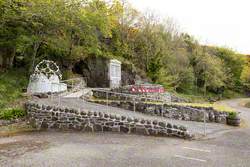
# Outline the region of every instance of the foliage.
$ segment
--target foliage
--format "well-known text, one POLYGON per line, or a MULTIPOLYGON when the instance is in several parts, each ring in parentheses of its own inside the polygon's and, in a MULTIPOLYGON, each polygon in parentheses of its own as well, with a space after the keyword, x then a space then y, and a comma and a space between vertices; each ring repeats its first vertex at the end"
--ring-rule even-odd
POLYGON ((235 119, 236 118, 238 114, 235 112, 230 112, 228 116, 229 119, 235 119))
POLYGON ((19 68, 24 66, 29 72, 33 69, 35 64, 42 59, 51 59, 56 61, 66 71, 65 76, 70 75, 75 64, 91 56, 101 56, 105 57, 116 58, 124 62, 128 62, 144 73, 146 73, 148 78, 154 82, 162 84, 169 90, 173 90, 178 92, 191 94, 198 90, 202 92, 203 96, 207 96, 211 93, 223 95, 226 90, 241 91, 243 86, 250 91, 250 66, 244 57, 230 49, 225 48, 201 45, 195 38, 185 33, 180 33, 173 20, 168 18, 164 19, 159 18, 151 12, 142 14, 135 10, 129 3, 118 0, 114 0, 108 2, 101 0, 0 0, 0 18, 1 22, 0 31, 0 55, 3 59, 2 67, 7 68, 19 68))
POLYGON ((246 62, 243 69, 242 74, 241 72, 241 77, 243 84, 246 88, 246 89, 250 90, 250 56, 247 56, 246 58, 246 62))
POLYGON ((25 115, 26 117, 26 113, 25 110, 17 108, 15 109, 6 109, 2 111, 0 111, 0 119, 7 120, 15 119, 24 117, 25 115))
POLYGON ((15 102, 15 100, 22 98, 22 89, 27 87, 27 78, 25 70, 21 69, 15 69, 7 72, 6 73, 0 72, 0 110, 3 108, 8 107, 9 104, 15 102))

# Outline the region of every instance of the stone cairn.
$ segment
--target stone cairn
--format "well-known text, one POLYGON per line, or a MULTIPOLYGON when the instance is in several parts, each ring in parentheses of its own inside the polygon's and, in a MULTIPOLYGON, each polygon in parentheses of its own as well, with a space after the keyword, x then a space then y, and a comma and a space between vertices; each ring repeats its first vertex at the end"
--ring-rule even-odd
POLYGON ((70 130, 74 130, 88 132, 105 132, 105 131, 131 134, 135 134, 146 135, 167 137, 172 136, 186 139, 190 139, 194 136, 188 132, 186 127, 182 126, 174 125, 164 122, 159 122, 156 120, 148 120, 117 115, 102 112, 82 111, 74 109, 53 107, 52 106, 42 105, 30 102, 26 104, 26 108, 28 115, 29 120, 32 125, 39 130, 42 129, 49 129, 70 130))

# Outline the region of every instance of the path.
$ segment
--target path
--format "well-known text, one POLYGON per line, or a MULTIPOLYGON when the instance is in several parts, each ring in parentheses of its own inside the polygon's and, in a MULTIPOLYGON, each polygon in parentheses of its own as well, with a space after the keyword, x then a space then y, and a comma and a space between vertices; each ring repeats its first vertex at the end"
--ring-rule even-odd
MULTIPOLYGON (((206 127, 206 132, 208 135, 227 130, 235 129, 233 127, 222 124, 212 123, 206 123, 205 128, 203 122, 186 121, 178 120, 173 120, 162 117, 156 116, 147 115, 142 113, 130 111, 131 110, 126 110, 122 109, 98 104, 86 102, 78 98, 61 98, 60 102, 60 106, 63 107, 67 107, 84 110, 93 111, 99 112, 100 111, 107 113, 110 113, 138 118, 151 119, 160 121, 164 121, 179 125, 183 125, 187 127, 190 132, 199 136, 204 134, 204 130, 206 127)), ((39 99, 39 103, 43 104, 52 105, 59 105, 59 101, 57 97, 52 99, 39 99)))

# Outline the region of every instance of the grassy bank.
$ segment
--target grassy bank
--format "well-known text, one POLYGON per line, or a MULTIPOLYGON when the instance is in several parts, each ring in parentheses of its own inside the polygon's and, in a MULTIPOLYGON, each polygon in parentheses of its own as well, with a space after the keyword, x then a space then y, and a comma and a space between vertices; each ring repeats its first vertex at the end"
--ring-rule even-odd
POLYGON ((23 93, 23 88, 24 90, 27 86, 28 80, 26 73, 26 71, 22 69, 17 69, 19 70, 12 70, 5 72, 0 72, 0 119, 5 119, 7 120, 21 117, 25 115, 25 113, 23 109, 23 102, 27 99, 22 95, 23 93))
POLYGON ((229 99, 240 98, 245 98, 246 96, 242 93, 237 92, 229 90, 225 90, 223 94, 221 95, 219 95, 214 93, 208 92, 205 97, 204 94, 201 92, 186 93, 182 93, 170 92, 172 93, 179 97, 186 99, 189 101, 193 103, 207 103, 211 101, 216 101, 229 99))
POLYGON ((19 70, 13 70, 6 72, 0 72, 0 109, 3 109, 8 107, 12 107, 13 104, 24 97, 22 95, 22 90, 27 87, 28 79, 25 70, 17 69, 19 70))

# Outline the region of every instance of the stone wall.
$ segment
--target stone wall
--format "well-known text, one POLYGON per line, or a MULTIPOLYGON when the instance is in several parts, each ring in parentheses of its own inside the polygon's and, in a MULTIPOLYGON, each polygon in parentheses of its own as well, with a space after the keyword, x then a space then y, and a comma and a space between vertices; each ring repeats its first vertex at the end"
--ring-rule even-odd
POLYGON ((183 138, 190 138, 192 137, 184 126, 179 126, 164 122, 159 122, 155 120, 146 120, 138 118, 133 118, 124 116, 116 115, 100 112, 83 111, 79 111, 74 109, 53 107, 51 106, 41 105, 34 103, 30 102, 26 104, 26 108, 28 115, 30 121, 33 126, 38 129, 52 129, 69 130, 73 130, 89 132, 104 132, 106 131, 122 133, 132 133, 144 135, 161 136, 165 137, 172 136, 183 138))
MULTIPOLYGON (((159 95, 158 93, 152 93, 147 96, 148 97, 147 101, 152 101, 152 99, 165 100, 163 101, 172 102, 183 103, 188 102, 188 100, 181 98, 178 97, 172 94, 168 93, 163 93, 159 95)), ((137 94, 130 94, 127 92, 126 92, 115 90, 115 92, 109 92, 108 95, 109 99, 114 100, 128 100, 132 101, 134 97, 136 97, 141 98, 136 100, 146 101, 146 97, 135 95, 137 94), (120 94, 115 94, 118 93, 124 93, 124 95, 120 94), (132 96, 127 96, 127 94, 131 95, 132 96)), ((92 90, 93 92, 93 96, 96 98, 102 99, 106 99, 107 93, 104 91, 96 89, 97 90, 92 90)))
MULTIPOLYGON (((211 107, 199 107, 183 106, 175 104, 157 104, 141 102, 125 101, 108 101, 108 103, 110 106, 122 108, 127 110, 131 110, 133 111, 135 107, 135 111, 147 114, 161 116, 168 118, 179 120, 202 122, 204 121, 204 113, 205 115, 206 122, 214 122, 219 123, 226 124, 226 117, 227 117, 229 113, 227 112, 220 112, 215 110, 211 107)), ((107 105, 107 101, 102 100, 90 100, 88 101, 98 103, 100 104, 107 105)))

